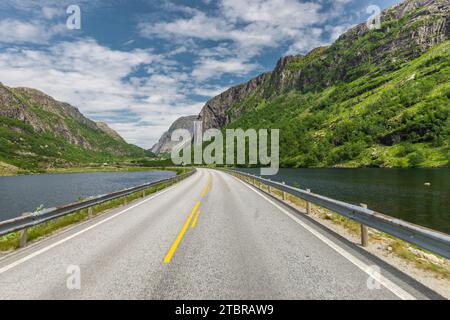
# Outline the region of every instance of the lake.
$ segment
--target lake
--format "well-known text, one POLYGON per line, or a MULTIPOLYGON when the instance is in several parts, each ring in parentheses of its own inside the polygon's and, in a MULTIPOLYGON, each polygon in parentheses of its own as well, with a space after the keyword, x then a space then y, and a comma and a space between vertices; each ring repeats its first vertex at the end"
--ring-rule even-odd
MULTIPOLYGON (((438 169, 394 169, 365 168, 361 169, 280 169, 278 175, 269 178, 275 181, 284 182, 290 185, 312 190, 312 192, 354 204, 366 203, 370 209, 410 222, 450 234, 450 169, 446 168, 438 169), (424 186, 427 181, 432 186, 424 186)), ((246 172, 259 175, 259 169, 240 169, 246 172)))
POLYGON ((74 173, 68 174, 51 174, 29 175, 6 177, 0 177, 0 221, 5 220, 19 216, 23 213, 33 211, 42 204, 47 208, 68 204, 76 201, 80 198, 84 198, 109 193, 131 187, 175 176, 177 172, 157 170, 153 171, 125 172, 74 173))

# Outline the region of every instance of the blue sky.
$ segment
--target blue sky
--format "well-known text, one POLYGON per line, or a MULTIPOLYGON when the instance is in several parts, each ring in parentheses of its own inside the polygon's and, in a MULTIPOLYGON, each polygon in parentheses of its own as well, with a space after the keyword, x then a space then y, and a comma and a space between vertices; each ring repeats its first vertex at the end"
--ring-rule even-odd
POLYGON ((0 82, 13 87, 24 86, 36 88, 77 107, 91 119, 105 121, 128 141, 149 149, 178 116, 197 114, 207 100, 234 85, 241 83, 262 72, 273 69, 279 57, 289 54, 304 54, 318 46, 331 43, 351 26, 366 21, 370 15, 367 11, 368 5, 376 5, 383 9, 400 2, 396 0, 216 0, 159 1, 150 0, 2 0, 0 4, 0 82), (70 30, 66 27, 67 7, 74 4, 81 8, 81 30, 70 30))

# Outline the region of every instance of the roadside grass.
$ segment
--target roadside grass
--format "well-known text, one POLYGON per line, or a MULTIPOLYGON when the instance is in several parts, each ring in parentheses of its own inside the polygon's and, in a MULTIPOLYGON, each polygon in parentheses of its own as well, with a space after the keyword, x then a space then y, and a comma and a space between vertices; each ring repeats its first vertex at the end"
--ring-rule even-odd
MULTIPOLYGON (((450 280, 450 261, 435 254, 387 234, 371 228, 369 228, 369 243, 378 245, 383 249, 385 254, 392 254, 411 264, 419 269, 430 272, 437 278, 450 280)), ((361 233, 361 228, 359 223, 322 207, 312 204, 311 208, 312 214, 323 220, 327 220, 344 228, 349 233, 354 236, 360 237, 361 233)), ((297 197, 285 193, 285 200, 296 208, 306 208, 306 201, 297 197)), ((272 187, 270 192, 281 199, 284 193, 280 190, 272 187)), ((261 185, 260 188, 264 191, 270 191, 267 185, 261 185)), ((244 177, 243 180, 251 184, 252 180, 244 177)))
POLYGON ((17 175, 40 174, 44 174, 53 173, 57 174, 62 173, 86 173, 109 172, 139 172, 144 171, 163 170, 174 171, 180 174, 179 172, 186 172, 189 168, 178 167, 150 166, 114 165, 103 166, 99 165, 98 166, 94 166, 66 167, 57 168, 41 169, 26 170, 18 168, 2 162, 0 162, 0 176, 13 176, 17 175))
MULTIPOLYGON (((61 230, 72 225, 88 220, 89 216, 88 209, 84 209, 68 215, 52 220, 46 222, 28 229, 28 242, 52 235, 61 230)), ((122 206, 126 203, 130 203, 142 197, 145 190, 146 197, 178 182, 164 182, 148 188, 117 199, 112 200, 96 206, 92 206, 92 217, 95 217, 104 213, 108 210, 122 206)), ((0 253, 5 253, 19 248, 20 240, 20 232, 16 232, 0 237, 0 253)), ((193 170, 188 168, 180 168, 176 170, 178 175, 193 170)))
POLYGON ((90 166, 86 167, 81 167, 61 168, 57 168, 49 169, 44 172, 49 173, 84 173, 107 172, 139 172, 143 171, 164 170, 175 171, 179 174, 178 172, 184 172, 186 168, 164 167, 158 167, 124 166, 90 166))

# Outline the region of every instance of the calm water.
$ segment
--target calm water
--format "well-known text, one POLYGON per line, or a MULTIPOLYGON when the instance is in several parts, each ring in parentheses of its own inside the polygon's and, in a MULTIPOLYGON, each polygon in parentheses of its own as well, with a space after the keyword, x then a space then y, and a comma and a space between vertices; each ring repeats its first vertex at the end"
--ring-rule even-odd
POLYGON ((19 216, 23 213, 33 211, 42 204, 47 208, 71 203, 81 198, 104 194, 174 176, 176 173, 172 171, 143 171, 141 172, 123 172, 89 173, 56 174, 29 175, 9 177, 0 177, 0 221, 19 216))
MULTIPOLYGON (((377 169, 281 169, 278 175, 270 178, 274 180, 279 181, 304 189, 310 189, 315 193, 323 195, 339 200, 355 204, 366 203, 370 209, 411 222, 445 232, 450 234, 450 169, 377 169), (423 186, 425 182, 431 182, 431 187, 423 186)), ((253 169, 244 169, 244 171, 259 175, 259 170, 253 169)))

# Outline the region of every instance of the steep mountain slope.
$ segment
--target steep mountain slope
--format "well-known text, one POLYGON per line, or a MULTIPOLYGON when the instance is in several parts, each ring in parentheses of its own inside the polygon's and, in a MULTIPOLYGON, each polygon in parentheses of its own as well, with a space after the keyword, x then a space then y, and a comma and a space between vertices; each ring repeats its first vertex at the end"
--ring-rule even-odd
POLYGON ((238 117, 247 109, 256 107, 261 99, 275 96, 295 90, 304 93, 321 91, 332 85, 340 83, 349 83, 367 74, 386 73, 397 70, 402 64, 420 56, 436 45, 450 39, 450 0, 408 0, 398 5, 384 11, 381 18, 382 24, 381 30, 369 30, 365 23, 352 28, 340 37, 332 46, 316 48, 305 56, 288 56, 280 59, 274 71, 259 76, 246 83, 232 88, 212 99, 206 104, 200 114, 204 122, 204 128, 214 127, 226 125, 238 117), (245 107, 238 102, 245 102, 245 107))
POLYGON ((34 169, 42 167, 83 163, 101 162, 124 159, 130 157, 142 157, 146 154, 143 149, 126 143, 119 135, 105 124, 92 121, 85 117, 74 107, 66 103, 56 101, 51 97, 39 91, 28 88, 10 88, 0 84, 0 161, 25 169, 34 169))
POLYGON ((174 131, 178 129, 185 129, 189 131, 192 135, 194 131, 194 121, 196 121, 198 117, 196 116, 188 116, 186 117, 182 117, 176 120, 171 126, 168 131, 164 133, 156 144, 152 147, 150 151, 155 154, 161 154, 170 153, 175 143, 171 141, 171 136, 174 131))
POLYGON ((344 34, 331 46, 318 48, 304 56, 290 56, 280 59, 274 71, 260 75, 246 83, 232 88, 209 101, 202 110, 199 117, 203 122, 203 129, 232 127, 251 128, 280 128, 282 165, 289 166, 441 166, 449 164, 450 58, 450 0, 408 0, 383 12, 381 29, 369 30, 365 24, 358 25, 344 34))
POLYGON ((107 123, 103 122, 96 122, 97 127, 105 133, 111 137, 119 142, 125 142, 125 140, 115 131, 109 127, 107 123))

